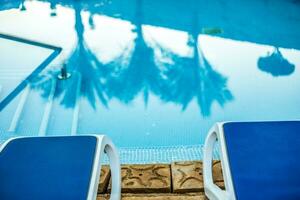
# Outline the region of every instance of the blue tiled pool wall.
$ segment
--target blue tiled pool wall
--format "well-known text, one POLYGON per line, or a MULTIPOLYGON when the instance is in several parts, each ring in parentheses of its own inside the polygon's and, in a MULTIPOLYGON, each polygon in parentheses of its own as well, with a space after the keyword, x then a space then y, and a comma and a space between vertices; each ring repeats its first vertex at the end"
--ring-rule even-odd
MULTIPOLYGON (((203 145, 193 145, 191 146, 160 147, 146 148, 119 148, 119 154, 121 163, 128 164, 137 164, 158 163, 171 163, 177 161, 187 161, 192 160, 190 161, 201 160, 203 157, 203 145)), ((220 159, 219 154, 219 149, 215 147, 213 154, 213 159, 220 159)), ((108 164, 108 159, 106 156, 103 161, 108 164)))

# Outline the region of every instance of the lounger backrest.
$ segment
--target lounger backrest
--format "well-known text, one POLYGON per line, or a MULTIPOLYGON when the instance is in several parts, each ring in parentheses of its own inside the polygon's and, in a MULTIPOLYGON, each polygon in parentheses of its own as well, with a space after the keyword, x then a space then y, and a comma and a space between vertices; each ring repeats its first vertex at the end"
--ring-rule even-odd
POLYGON ((237 199, 257 199, 300 199, 300 122, 292 121, 294 122, 247 122, 225 123, 223 126, 224 134, 229 162, 230 170, 232 177, 235 192, 237 199))
POLYGON ((80 137, 56 137, 22 138, 13 140, 7 144, 5 148, 0 153, 0 199, 15 200, 25 199, 36 200, 56 200, 60 199, 67 200, 82 200, 87 198, 88 191, 92 172, 95 153, 97 145, 97 138, 92 136, 84 136, 80 137))

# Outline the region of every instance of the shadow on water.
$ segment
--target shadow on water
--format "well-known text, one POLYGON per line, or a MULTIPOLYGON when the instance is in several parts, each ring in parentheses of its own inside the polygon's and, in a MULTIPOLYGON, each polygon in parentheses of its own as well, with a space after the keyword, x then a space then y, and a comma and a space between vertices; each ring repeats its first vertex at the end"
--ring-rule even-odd
MULTIPOLYGON (((175 53, 169 49, 161 46, 158 42, 154 41, 154 45, 149 45, 145 40, 142 26, 144 24, 144 5, 142 0, 131 1, 135 3, 135 13, 131 13, 133 20, 130 22, 136 27, 132 30, 136 37, 134 40, 134 47, 130 49, 129 45, 119 57, 110 62, 105 64, 101 63, 95 54, 84 40, 84 34, 85 28, 82 21, 81 11, 84 9, 90 11, 90 16, 88 22, 91 29, 96 28, 92 17, 96 13, 102 13, 101 7, 88 9, 88 5, 92 7, 93 3, 83 3, 80 1, 50 1, 50 17, 56 17, 56 4, 66 5, 74 9, 75 21, 75 29, 77 37, 77 42, 73 51, 69 57, 65 60, 68 70, 73 74, 70 79, 62 81, 57 81, 54 97, 60 99, 60 103, 68 108, 73 108, 78 100, 76 91, 79 89, 80 97, 85 97, 93 108, 97 109, 97 99, 108 109, 110 100, 115 98, 125 104, 132 102, 139 94, 143 94, 145 106, 147 106, 150 92, 158 97, 164 102, 172 102, 180 105, 184 111, 192 101, 196 101, 203 116, 209 116, 211 111, 211 106, 215 102, 222 106, 234 99, 233 96, 227 85, 227 78, 215 70, 211 63, 207 60, 199 42, 199 35, 204 27, 200 22, 200 18, 197 11, 193 11, 188 32, 189 37, 187 45, 193 50, 193 56, 182 56, 175 53), (165 62, 155 57, 155 50, 159 50, 163 56, 169 58, 172 62, 165 62)), ((270 73, 274 76, 288 75, 293 73, 295 66, 285 59, 277 48, 272 54, 265 57, 261 57, 258 61, 258 66, 260 70, 270 73)), ((49 95, 53 81, 48 76, 56 78, 58 70, 50 70, 46 76, 42 75, 38 76, 33 87, 40 90, 45 99, 49 95)), ((0 9, 18 8, 22 10, 27 10, 23 1, 19 1, 14 4, 8 4, 0 9)))

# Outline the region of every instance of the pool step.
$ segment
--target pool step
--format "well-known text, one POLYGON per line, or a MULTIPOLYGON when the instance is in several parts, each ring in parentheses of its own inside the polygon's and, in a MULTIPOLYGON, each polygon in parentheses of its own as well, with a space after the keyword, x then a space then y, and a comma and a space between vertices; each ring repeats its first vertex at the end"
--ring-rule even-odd
POLYGON ((75 104, 72 120, 71 131, 71 135, 76 135, 78 127, 79 110, 80 106, 79 108, 80 102, 80 96, 82 80, 82 76, 80 76, 82 75, 78 76, 78 79, 76 88, 75 92, 76 92, 75 100, 75 104))
POLYGON ((12 117, 9 128, 7 130, 9 134, 12 134, 26 136, 35 136, 40 135, 40 128, 43 123, 45 114, 47 109, 47 105, 49 104, 51 98, 53 87, 56 87, 52 84, 54 84, 51 79, 44 81, 50 81, 44 86, 50 89, 45 90, 41 88, 34 85, 28 85, 22 92, 19 98, 18 104, 15 108, 14 116, 12 117))
POLYGON ((24 90, 22 91, 20 99, 16 108, 16 110, 13 116, 12 120, 8 129, 8 132, 15 132, 21 116, 24 109, 24 107, 26 100, 27 100, 30 89, 30 86, 26 86, 24 90))
POLYGON ((10 127, 16 111, 16 107, 17 108, 20 101, 20 96, 22 95, 18 95, 0 112, 0 132, 2 135, 5 134, 12 134, 8 132, 8 131, 10 127))
POLYGON ((1 94, 3 86, 2 88, 2 85, 0 85, 0 99, 1 97, 2 94, 1 94))
POLYGON ((56 80, 56 86, 55 91, 50 104, 48 106, 47 116, 45 116, 45 120, 41 126, 40 131, 43 135, 51 136, 56 135, 69 133, 74 136, 77 131, 78 118, 79 108, 79 104, 81 81, 81 76, 78 74, 73 74, 71 78, 64 80, 56 80))
POLYGON ((52 82, 50 91, 47 100, 44 111, 41 122, 39 127, 38 136, 45 136, 46 134, 49 121, 50 113, 51 115, 52 105, 54 100, 54 96, 57 83, 57 80, 54 78, 52 78, 51 81, 52 82))

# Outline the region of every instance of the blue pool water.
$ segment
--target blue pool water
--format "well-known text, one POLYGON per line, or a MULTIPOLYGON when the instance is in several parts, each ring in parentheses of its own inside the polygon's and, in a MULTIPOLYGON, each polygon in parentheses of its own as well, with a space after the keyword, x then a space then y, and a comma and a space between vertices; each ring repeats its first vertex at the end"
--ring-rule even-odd
POLYGON ((86 1, 74 0, 12 1, 5 0, 0 5, 0 34, 11 35, 25 40, 15 40, 0 36, 0 142, 12 137, 38 135, 42 136, 87 134, 92 133, 109 135, 120 150, 122 162, 167 162, 175 160, 201 159, 201 148, 208 130, 216 121, 281 120, 300 119, 300 3, 296 0, 263 1, 215 0, 211 1, 197 0, 180 1, 166 0, 118 0, 86 1), (63 65, 72 76, 66 80, 57 79, 63 65), (48 60, 57 47, 63 50, 48 60), (35 41, 42 45, 28 42, 35 41))

